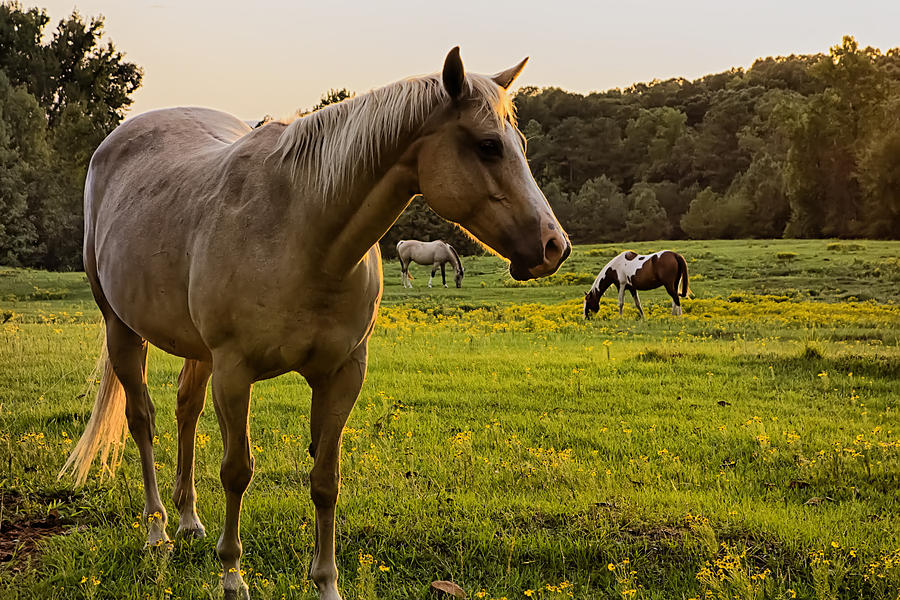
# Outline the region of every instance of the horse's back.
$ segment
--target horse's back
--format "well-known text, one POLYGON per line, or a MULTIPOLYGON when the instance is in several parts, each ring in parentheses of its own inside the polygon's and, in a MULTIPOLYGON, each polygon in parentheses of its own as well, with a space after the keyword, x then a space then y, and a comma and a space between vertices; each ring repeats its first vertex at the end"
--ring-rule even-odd
POLYGON ((418 240, 402 240, 397 244, 398 253, 405 259, 411 260, 419 264, 432 264, 438 255, 446 244, 440 240, 435 240, 427 242, 418 240))
POLYGON ((212 175, 208 169, 202 169, 202 163, 213 163, 237 141, 252 130, 245 123, 226 113, 209 109, 191 107, 155 110, 129 119, 113 131, 98 147, 91 159, 85 191, 85 215, 88 226, 95 221, 101 205, 107 202, 134 202, 168 194, 180 187, 189 179, 196 180, 198 174, 212 175))
POLYGON ((132 155, 163 153, 173 157, 184 152, 199 151, 218 148, 232 143, 250 131, 250 127, 232 115, 216 110, 197 107, 183 107, 150 111, 127 120, 118 127, 100 144, 92 160, 92 167, 98 162, 113 159, 121 160, 132 155))

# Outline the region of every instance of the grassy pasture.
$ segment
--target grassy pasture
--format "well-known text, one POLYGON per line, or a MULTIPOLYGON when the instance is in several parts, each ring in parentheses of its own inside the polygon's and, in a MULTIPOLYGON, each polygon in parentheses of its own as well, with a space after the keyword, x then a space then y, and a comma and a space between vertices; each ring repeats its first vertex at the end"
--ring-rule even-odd
MULTIPOLYGON (((668 298, 661 290, 641 295, 649 320, 640 322, 632 305, 620 320, 609 292, 595 321, 582 321, 580 297, 619 245, 579 247, 549 284, 515 285, 495 257, 469 258, 463 289, 426 288, 429 268, 413 266, 416 289, 402 289, 397 262, 385 265, 385 300, 372 341, 369 376, 344 436, 343 489, 338 506, 339 583, 346 600, 427 598, 430 581, 451 578, 475 598, 680 598, 898 598, 900 591, 900 350, 900 244, 885 242, 773 241, 669 242, 688 258, 696 298, 686 301, 684 318, 668 317, 668 298)), ((207 409, 199 424, 197 474, 199 513, 211 536, 203 541, 177 542, 170 556, 143 551, 142 496, 136 448, 130 441, 118 476, 75 489, 54 476, 83 427, 92 400, 81 396, 99 351, 99 319, 82 275, 0 269, 0 531, 50 532, 35 544, 0 544, 0 590, 1 598, 216 598, 218 566, 214 550, 224 510, 217 474, 221 448, 213 411, 207 409)), ((254 598, 316 598, 306 574, 313 548, 308 481, 308 389, 300 376, 286 376, 255 385, 251 425, 257 470, 243 512, 244 567, 254 598)), ((180 361, 153 350, 149 383, 157 408, 157 459, 164 501, 171 495, 175 459, 174 384, 180 361)), ((640 252, 665 246, 650 243, 630 246, 640 252)), ((170 526, 178 513, 168 502, 170 526)))

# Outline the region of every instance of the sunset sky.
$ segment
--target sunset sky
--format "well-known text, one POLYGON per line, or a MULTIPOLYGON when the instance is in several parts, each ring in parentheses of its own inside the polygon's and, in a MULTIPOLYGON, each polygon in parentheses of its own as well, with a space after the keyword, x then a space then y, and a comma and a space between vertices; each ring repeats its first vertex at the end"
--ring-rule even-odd
POLYGON ((270 114, 281 118, 315 104, 326 89, 346 87, 359 93, 409 75, 438 71, 448 49, 459 44, 466 67, 479 72, 496 72, 530 55, 531 62, 515 85, 558 86, 578 93, 627 86, 634 82, 681 76, 691 78, 737 66, 749 66, 756 57, 825 51, 845 34, 855 35, 859 43, 885 49, 900 46, 900 3, 896 0, 874 2, 765 0, 753 2, 691 0, 673 1, 569 1, 513 2, 506 0, 447 3, 405 0, 293 2, 217 0, 43 0, 53 26, 76 7, 83 16, 106 16, 106 36, 144 70, 144 84, 137 93, 131 114, 173 105, 201 105, 222 109, 248 120, 270 114))

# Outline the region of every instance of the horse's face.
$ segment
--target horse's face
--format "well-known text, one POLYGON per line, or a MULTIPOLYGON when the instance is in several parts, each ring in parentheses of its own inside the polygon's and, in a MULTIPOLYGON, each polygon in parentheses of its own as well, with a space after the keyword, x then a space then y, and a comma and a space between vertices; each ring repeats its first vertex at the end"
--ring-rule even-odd
POLYGON ((455 283, 457 288, 461 288, 461 285, 464 274, 464 271, 460 269, 460 270, 456 271, 455 278, 455 283))
POLYGON ((572 249, 569 240, 532 175, 525 157, 524 138, 512 122, 496 108, 506 101, 506 89, 521 69, 525 62, 489 79, 471 75, 467 82, 457 48, 447 56, 443 74, 444 85, 453 101, 433 122, 421 141, 417 158, 419 185, 427 203, 441 216, 459 224, 488 246, 510 261, 510 275, 519 281, 553 274, 572 249), (501 101, 491 104, 486 101, 483 88, 494 85, 501 101))
POLYGON ((597 289, 593 288, 585 293, 584 308, 584 319, 590 319, 593 314, 599 312, 599 300, 601 295, 597 289))

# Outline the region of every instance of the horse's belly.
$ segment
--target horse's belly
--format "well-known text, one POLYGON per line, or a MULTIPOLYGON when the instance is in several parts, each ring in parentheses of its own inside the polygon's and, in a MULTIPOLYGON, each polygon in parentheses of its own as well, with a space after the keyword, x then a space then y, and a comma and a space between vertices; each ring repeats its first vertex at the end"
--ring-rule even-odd
POLYGON ((101 265, 98 275, 104 295, 115 313, 127 326, 153 345, 178 356, 200 360, 209 360, 210 354, 190 315, 186 279, 162 269, 154 269, 153 260, 146 261, 143 265, 133 264, 127 260, 119 260, 112 264, 101 265))

